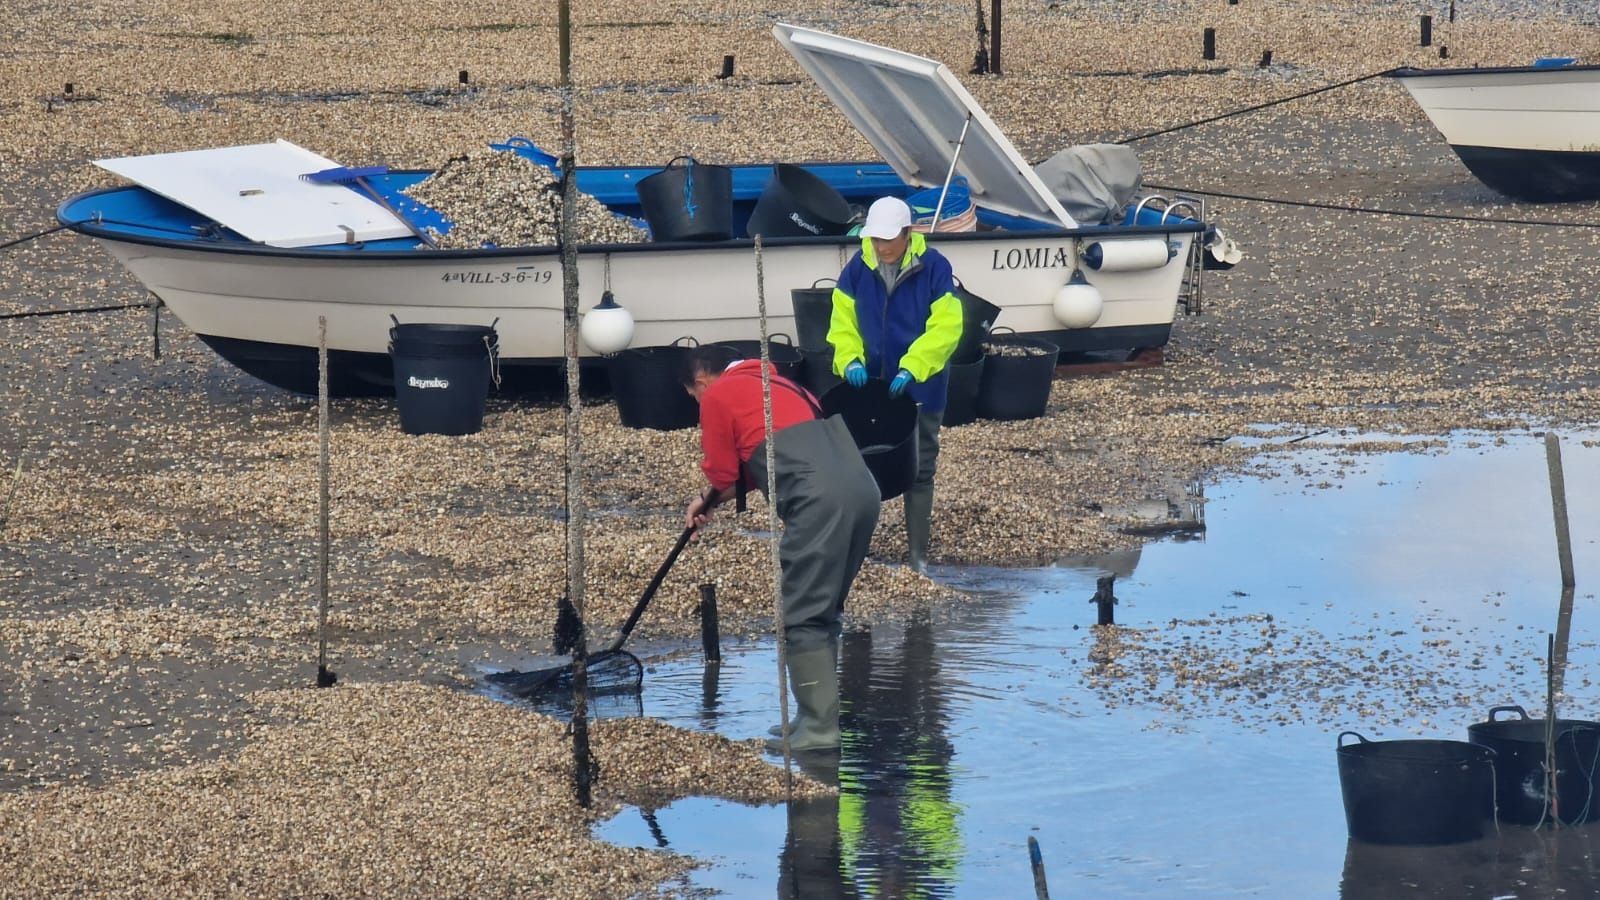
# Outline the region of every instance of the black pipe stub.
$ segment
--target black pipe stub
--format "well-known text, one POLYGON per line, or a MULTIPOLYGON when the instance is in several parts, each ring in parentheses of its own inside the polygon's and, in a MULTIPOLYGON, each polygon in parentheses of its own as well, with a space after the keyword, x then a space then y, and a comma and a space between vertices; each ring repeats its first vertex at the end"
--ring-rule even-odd
POLYGON ((317 688, 327 688, 335 685, 337 681, 337 674, 333 671, 324 665, 319 665, 316 681, 317 688))
POLYGON ((1089 602, 1097 604, 1098 608, 1098 615, 1097 626, 1115 625, 1113 607, 1119 601, 1113 594, 1115 575, 1108 575, 1097 578, 1097 588, 1096 592, 1089 602))
POLYGON ((733 77, 735 68, 735 57, 731 54, 723 56, 721 72, 715 77, 720 80, 727 79, 733 77))

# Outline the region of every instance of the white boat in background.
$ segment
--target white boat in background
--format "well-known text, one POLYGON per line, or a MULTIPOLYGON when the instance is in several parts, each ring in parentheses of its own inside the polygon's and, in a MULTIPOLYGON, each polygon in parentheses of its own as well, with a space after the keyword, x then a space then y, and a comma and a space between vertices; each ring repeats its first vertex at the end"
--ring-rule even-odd
MULTIPOLYGON (((562 273, 555 246, 441 250, 424 246, 391 211, 344 185, 307 185, 298 177, 330 162, 283 143, 103 161, 139 183, 70 197, 57 211, 60 222, 101 242, 193 332, 226 359, 265 381, 291 390, 315 393, 318 317, 327 317, 332 390, 340 395, 391 391, 387 345, 391 320, 485 325, 497 320, 502 369, 512 377, 519 367, 546 366, 562 357, 562 273)), ((952 171, 966 179, 976 211, 976 231, 929 234, 966 288, 1002 308, 999 321, 1020 333, 1046 335, 1066 351, 1160 348, 1168 341, 1182 291, 1196 285, 1201 261, 1194 245, 1209 232, 1197 204, 1146 198, 1114 226, 1077 223, 945 66, 934 61, 808 29, 779 24, 774 33, 881 153, 886 163, 818 163, 803 166, 854 204, 942 186, 952 171), (1093 288, 1092 316, 1079 303, 1064 317, 1057 299, 1083 296, 1082 280, 1063 290, 1078 271, 1093 288)), ((634 317, 633 347, 664 346, 687 334, 703 342, 757 336, 756 263, 752 239, 581 246, 579 250, 580 305, 590 309, 608 288, 634 317)), ((860 243, 846 234, 766 239, 762 267, 772 330, 793 332, 790 292, 836 275, 860 243)), ((580 167, 577 185, 620 215, 639 216, 638 181, 660 170, 655 167, 580 167)), ((732 166, 735 233, 740 234, 774 167, 732 166)), ((391 205, 417 204, 400 193, 429 173, 395 172, 373 176, 371 186, 391 205)))
POLYGON ((1437 69, 1400 69, 1390 74, 1401 82, 1467 168, 1487 186, 1511 198, 1534 202, 1556 202, 1600 199, 1600 66, 1573 64, 1562 58, 1516 67, 1437 69))

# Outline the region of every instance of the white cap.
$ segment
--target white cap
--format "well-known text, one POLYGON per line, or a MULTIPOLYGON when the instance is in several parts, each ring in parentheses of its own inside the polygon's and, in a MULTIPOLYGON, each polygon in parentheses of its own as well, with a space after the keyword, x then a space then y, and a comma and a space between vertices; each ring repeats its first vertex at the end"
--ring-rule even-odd
POLYGON ((911 226, 912 220, 910 207, 901 199, 894 197, 882 197, 871 204, 860 233, 868 237, 888 240, 897 238, 903 230, 911 226))

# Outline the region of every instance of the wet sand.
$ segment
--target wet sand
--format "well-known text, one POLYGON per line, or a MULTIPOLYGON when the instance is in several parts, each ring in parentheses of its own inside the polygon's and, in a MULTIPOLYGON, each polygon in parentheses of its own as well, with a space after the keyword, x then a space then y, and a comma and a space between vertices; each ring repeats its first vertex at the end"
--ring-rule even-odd
MULTIPOLYGON (((244 377, 163 314, 155 360, 148 312, 6 320, 0 367, 0 499, 20 454, 24 467, 0 530, 1 817, 38 845, 61 835, 65 820, 23 825, 39 797, 121 798, 96 826, 105 837, 162 813, 163 778, 206 778, 244 764, 276 728, 331 728, 341 704, 363 713, 397 703, 434 722, 479 716, 481 700, 461 691, 484 666, 525 664, 545 650, 562 577, 560 410, 551 403, 494 401, 483 434, 464 439, 404 438, 385 402, 335 405, 333 662, 341 687, 275 707, 258 692, 308 685, 315 674, 315 405, 244 377)), ((1130 545, 1131 508, 1177 496, 1194 478, 1249 468, 1265 449, 1223 440, 1264 423, 1281 442, 1322 428, 1421 434, 1595 421, 1594 230, 1382 217, 1216 198, 1206 211, 1246 248, 1237 270, 1205 275, 1205 314, 1179 320, 1163 368, 1057 381, 1045 420, 948 429, 941 461, 933 553, 939 563, 1029 564, 1130 545)), ((451 153, 519 132, 554 146, 552 15, 503 4, 411 12, 407 20, 303 1, 244 13, 197 3, 141 3, 85 10, 48 3, 9 11, 0 196, 7 238, 50 227, 53 205, 69 193, 112 181, 87 159, 285 137, 344 161, 433 167, 451 153)), ((1038 10, 1007 18, 1006 77, 963 80, 1030 159, 1066 144, 1135 134, 1401 63, 1428 64, 1408 8, 1383 17, 1338 4, 1233 12, 1180 3, 1131 15, 1126 7, 1038 10), (1225 52, 1209 74, 1144 76, 1199 67, 1198 29, 1218 22, 1225 52), (1268 40, 1279 65, 1253 68, 1268 40)), ((664 160, 685 150, 728 162, 872 155, 772 42, 759 4, 705 11, 661 2, 637 7, 634 18, 580 18, 581 162, 664 160), (739 78, 713 80, 724 52, 738 52, 739 78)), ((1395 84, 1382 80, 1139 144, 1148 183, 1342 204, 1578 223, 1594 220, 1595 204, 1549 207, 1507 203, 1474 181, 1395 84)), ((625 431, 602 404, 587 411, 590 609, 601 635, 618 624, 676 535, 679 511, 697 484, 695 434, 625 431)), ((695 633, 698 584, 715 581, 729 633, 768 631, 772 610, 759 504, 745 522, 725 521, 686 553, 638 631, 657 646, 695 633)), ((144 290, 89 240, 55 234, 0 253, 0 312, 141 303, 144 290)), ((973 41, 964 3, 925 9, 806 4, 795 19, 940 57, 964 73, 973 41)), ((857 621, 974 600, 904 571, 899 504, 888 504, 851 610, 857 621)), ((1540 27, 1510 8, 1504 22, 1482 13, 1451 26, 1452 62, 1494 64, 1596 48, 1593 34, 1568 22, 1540 27)), ((363 724, 363 751, 377 768, 418 723, 378 716, 363 724)), ((0 864, 16 884, 62 884, 61 861, 40 850, 0 864)), ((354 892, 425 887, 341 879, 337 866, 301 888, 354 892)), ((522 725, 495 712, 481 740, 513 754, 522 725)), ((105 868, 75 873, 90 891, 116 890, 129 875, 108 855, 105 868)), ((564 791, 560 766, 515 776, 531 791, 564 791)), ((348 811, 378 800, 332 790, 327 809, 348 811)), ((423 841, 387 851, 433 861, 423 841)), ((240 875, 244 884, 271 884, 271 866, 240 875)), ((282 810, 277 827, 292 831, 305 811, 282 810)), ((564 807, 547 814, 567 828, 583 817, 564 807)), ((384 828, 428 830, 426 821, 386 821, 384 828)))

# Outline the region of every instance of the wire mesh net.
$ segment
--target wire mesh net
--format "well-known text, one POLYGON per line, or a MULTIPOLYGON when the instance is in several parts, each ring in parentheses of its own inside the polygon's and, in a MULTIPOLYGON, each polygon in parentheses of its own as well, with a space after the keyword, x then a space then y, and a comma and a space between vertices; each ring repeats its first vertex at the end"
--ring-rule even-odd
MULTIPOLYGON (((620 715, 628 715, 627 710, 639 705, 639 695, 642 687, 643 667, 639 659, 627 650, 615 649, 600 652, 588 657, 586 667, 588 696, 591 700, 595 716, 607 716, 602 707, 618 707, 620 715)), ((571 663, 524 672, 512 671, 488 674, 485 681, 512 696, 528 701, 542 710, 570 710, 573 702, 575 666, 571 663)))

